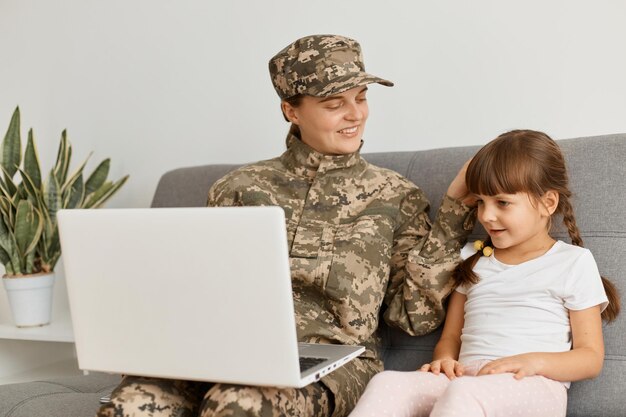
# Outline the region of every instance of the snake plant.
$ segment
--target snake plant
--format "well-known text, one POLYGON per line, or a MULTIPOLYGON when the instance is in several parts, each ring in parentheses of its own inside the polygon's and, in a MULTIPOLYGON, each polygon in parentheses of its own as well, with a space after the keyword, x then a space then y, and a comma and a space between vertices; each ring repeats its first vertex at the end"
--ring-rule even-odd
POLYGON ((74 171, 68 175, 72 149, 65 130, 62 132, 56 161, 46 180, 42 178, 40 166, 32 129, 29 130, 26 147, 22 158, 20 127, 20 114, 18 106, 14 112, 7 131, 0 148, 1 157, 0 166, 2 173, 0 177, 0 262, 4 265, 7 276, 17 276, 52 272, 61 254, 56 214, 59 209, 72 208, 96 208, 102 205, 119 190, 129 177, 127 175, 115 182, 107 181, 110 165, 110 159, 103 160, 86 179, 83 173, 88 158, 74 171))

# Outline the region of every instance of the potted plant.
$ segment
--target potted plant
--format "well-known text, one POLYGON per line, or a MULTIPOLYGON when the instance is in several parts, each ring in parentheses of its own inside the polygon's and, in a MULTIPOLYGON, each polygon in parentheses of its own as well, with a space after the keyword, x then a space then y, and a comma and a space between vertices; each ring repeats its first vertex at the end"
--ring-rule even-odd
POLYGON ((32 129, 28 133, 28 139, 22 160, 19 106, 14 112, 0 148, 1 157, 0 194, 0 262, 6 267, 3 281, 9 300, 15 324, 19 327, 40 326, 50 322, 54 268, 61 254, 56 214, 59 209, 70 208, 98 208, 115 194, 126 181, 127 175, 115 182, 107 181, 110 164, 109 158, 102 161, 85 180, 83 173, 88 158, 74 171, 68 175, 72 151, 65 129, 61 135, 56 162, 46 179, 42 178, 40 166, 32 129))

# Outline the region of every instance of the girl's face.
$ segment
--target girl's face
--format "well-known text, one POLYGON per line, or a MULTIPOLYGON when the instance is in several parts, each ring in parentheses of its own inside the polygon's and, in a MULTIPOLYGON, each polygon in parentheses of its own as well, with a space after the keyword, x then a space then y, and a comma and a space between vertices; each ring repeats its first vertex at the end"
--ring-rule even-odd
POLYGON ((353 153, 359 149, 366 122, 369 112, 366 97, 367 87, 360 86, 333 96, 322 98, 307 96, 303 97, 301 103, 297 108, 283 101, 283 111, 289 120, 300 128, 302 141, 318 152, 329 155, 339 155, 353 153))
POLYGON ((500 254, 507 253, 522 256, 544 248, 547 243, 552 242, 552 238, 548 235, 548 224, 551 214, 555 211, 558 204, 558 193, 549 191, 537 201, 533 201, 528 193, 520 192, 513 194, 502 194, 491 196, 477 194, 478 219, 491 238, 493 244, 500 254))

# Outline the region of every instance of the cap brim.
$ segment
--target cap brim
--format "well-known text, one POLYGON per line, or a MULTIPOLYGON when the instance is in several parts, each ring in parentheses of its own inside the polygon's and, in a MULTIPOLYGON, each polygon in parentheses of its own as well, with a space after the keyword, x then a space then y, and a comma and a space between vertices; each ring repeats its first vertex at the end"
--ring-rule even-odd
POLYGON ((356 87, 363 86, 368 84, 375 83, 390 87, 394 85, 393 82, 380 78, 364 72, 347 74, 337 78, 327 85, 317 94, 314 95, 317 97, 326 97, 341 93, 356 87))

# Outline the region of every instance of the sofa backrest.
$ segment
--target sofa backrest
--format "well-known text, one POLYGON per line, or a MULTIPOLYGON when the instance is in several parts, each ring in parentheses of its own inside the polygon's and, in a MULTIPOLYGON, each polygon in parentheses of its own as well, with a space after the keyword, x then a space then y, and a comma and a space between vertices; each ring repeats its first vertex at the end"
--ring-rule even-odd
MULTIPOLYGON (((585 244, 593 253, 602 275, 612 279, 622 294, 626 296, 626 156, 626 134, 618 134, 562 140, 558 141, 567 160, 577 221, 585 244)), ((606 352, 604 368, 601 376, 593 380, 579 382, 571 385, 567 416, 612 416, 623 415, 626 409, 626 382, 622 382, 622 376, 626 374, 626 318, 624 313, 613 323, 604 327, 605 348, 606 352)), ((431 215, 436 212, 441 198, 461 165, 477 151, 477 146, 409 152, 391 152, 364 154, 365 159, 374 164, 395 170, 422 188, 431 201, 431 215)), ((177 169, 164 174, 159 183, 152 203, 152 207, 194 207, 206 205, 207 190, 214 181, 241 165, 209 165, 177 169)), ((421 337, 411 337, 382 323, 379 330, 383 341, 385 368, 400 370, 413 370, 423 363, 430 360, 439 332, 421 337)), ((554 234, 556 238, 569 241, 567 233, 561 226, 554 234)), ((481 228, 477 227, 472 238, 484 237, 481 228)))

